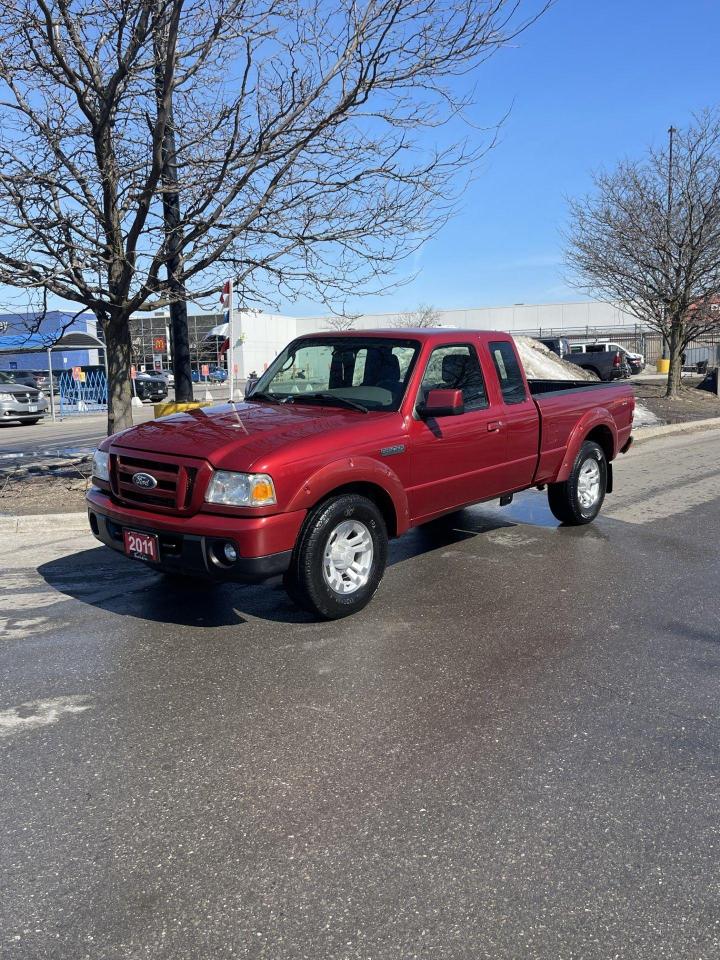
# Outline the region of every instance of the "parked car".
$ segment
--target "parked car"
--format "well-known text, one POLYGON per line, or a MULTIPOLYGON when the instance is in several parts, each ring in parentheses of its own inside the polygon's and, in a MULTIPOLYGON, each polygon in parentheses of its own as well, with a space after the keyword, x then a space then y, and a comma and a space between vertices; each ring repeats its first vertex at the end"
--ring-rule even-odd
POLYGON ((567 338, 534 338, 547 347, 559 357, 565 360, 566 355, 570 353, 570 344, 567 338))
POLYGON ((206 382, 208 381, 220 383, 226 381, 228 378, 228 372, 223 368, 217 367, 209 370, 207 375, 203 375, 201 371, 195 370, 192 371, 192 378, 193 382, 206 382))
MULTIPOLYGON (((10 377, 12 381, 21 385, 34 387, 48 393, 50 389, 50 378, 47 371, 31 370, 10 370, 2 372, 7 376, 10 377)), ((53 385, 56 390, 59 382, 57 375, 53 374, 53 385)))
MULTIPOLYGON (((296 339, 278 355, 242 404, 213 406, 139 425, 101 442, 93 461, 93 485, 87 496, 90 526, 95 536, 109 547, 170 574, 233 581, 258 581, 282 573, 289 596, 320 617, 336 620, 368 604, 383 577, 389 538, 469 504, 498 499, 506 505, 519 490, 547 486, 550 509, 559 520, 572 526, 592 522, 613 485, 612 459, 630 447, 634 400, 631 387, 587 382, 568 391, 566 381, 527 381, 511 336, 498 332, 423 330, 315 334, 296 339), (302 393, 290 392, 286 378, 301 369, 324 388, 302 393)), ((442 570, 435 570, 435 584, 439 590, 442 570)))
POLYGON ((635 354, 618 344, 602 341, 572 343, 566 338, 536 338, 565 361, 574 363, 581 367, 597 374, 601 380, 614 380, 640 372, 644 367, 644 358, 639 354, 635 354), (596 356, 599 354, 609 354, 611 359, 596 356), (584 356, 592 353, 591 357, 584 356))
POLYGON ((160 378, 164 379, 168 387, 174 387, 175 383, 175 380, 173 372, 169 370, 157 370, 152 372, 152 375, 162 377, 160 378))
POLYGON ((32 424, 39 422, 47 411, 48 403, 43 393, 33 386, 29 386, 17 382, 6 373, 0 372, 0 423, 21 422, 32 424))
POLYGON ((135 394, 140 400, 144 401, 159 402, 168 396, 168 384, 166 379, 162 376, 155 373, 146 372, 136 373, 135 382, 135 394))
POLYGON ((571 355, 593 354, 594 359, 599 354, 608 353, 612 355, 619 354, 625 377, 641 372, 644 367, 644 357, 640 354, 629 351, 621 345, 610 341, 589 341, 572 343, 570 349, 571 355))

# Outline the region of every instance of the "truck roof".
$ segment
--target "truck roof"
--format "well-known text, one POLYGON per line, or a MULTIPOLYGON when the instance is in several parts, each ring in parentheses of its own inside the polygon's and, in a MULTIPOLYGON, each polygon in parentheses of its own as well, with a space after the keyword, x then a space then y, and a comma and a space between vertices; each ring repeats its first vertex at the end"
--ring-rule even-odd
POLYGON ((414 339, 422 341, 441 340, 445 341, 456 337, 465 341, 468 337, 491 337, 498 340, 512 340, 512 335, 503 331, 471 329, 454 327, 441 327, 407 328, 396 328, 370 329, 336 331, 318 331, 308 334, 300 335, 294 339, 321 338, 330 337, 339 338, 367 337, 401 339, 414 339))

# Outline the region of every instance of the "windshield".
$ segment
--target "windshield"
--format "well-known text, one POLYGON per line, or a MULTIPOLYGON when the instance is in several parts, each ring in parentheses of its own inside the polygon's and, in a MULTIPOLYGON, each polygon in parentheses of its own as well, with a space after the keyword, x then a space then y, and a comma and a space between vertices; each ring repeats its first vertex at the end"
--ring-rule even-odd
POLYGON ((8 374, 0 371, 0 383, 5 384, 14 384, 14 379, 8 374))
POLYGON ((419 341, 373 337, 328 337, 294 341, 273 362, 249 395, 247 399, 267 399, 278 402, 335 405, 367 411, 377 410, 398 411, 419 350, 419 341))

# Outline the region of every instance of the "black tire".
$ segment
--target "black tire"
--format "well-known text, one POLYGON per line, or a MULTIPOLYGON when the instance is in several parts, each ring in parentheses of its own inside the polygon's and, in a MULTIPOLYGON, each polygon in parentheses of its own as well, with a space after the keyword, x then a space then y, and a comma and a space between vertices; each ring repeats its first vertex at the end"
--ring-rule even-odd
POLYGON ((29 420, 25 420, 23 424, 31 425, 35 425, 39 423, 42 418, 42 417, 38 418, 34 418, 29 420))
MULTIPOLYGON (((298 538, 289 569, 283 578, 284 586, 290 597, 297 605, 326 620, 340 619, 361 610, 372 598, 382 578, 387 560, 388 535, 384 519, 376 504, 367 498, 356 494, 343 494, 321 503, 310 512, 298 538), (341 593, 332 588, 324 571, 324 558, 326 549, 339 526, 348 521, 357 521, 367 532, 372 542, 372 553, 365 582, 348 593, 341 593)), ((335 573, 350 585, 349 574, 335 573)))
POLYGON ((596 442, 586 441, 582 446, 576 458, 567 481, 548 485, 548 502, 553 515, 561 522, 570 525, 582 525, 592 522, 598 514, 604 500, 607 486, 607 461, 603 450, 596 442), (583 503, 580 498, 579 489, 581 474, 591 460, 597 462, 599 486, 597 494, 591 504, 583 503))

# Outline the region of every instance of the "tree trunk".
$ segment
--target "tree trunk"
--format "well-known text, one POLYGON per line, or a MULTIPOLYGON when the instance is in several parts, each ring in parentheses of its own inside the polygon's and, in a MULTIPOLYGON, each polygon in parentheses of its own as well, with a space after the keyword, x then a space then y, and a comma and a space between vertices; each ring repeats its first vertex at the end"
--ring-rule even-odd
POLYGON ((131 341, 128 316, 110 320, 104 323, 105 340, 107 347, 108 379, 108 436, 132 426, 132 400, 133 392, 130 371, 132 360, 131 341))
POLYGON ((670 338, 669 342, 670 362, 667 384, 666 397, 670 398, 678 396, 681 384, 682 362, 682 340, 683 328, 682 319, 673 317, 672 321, 670 338))

